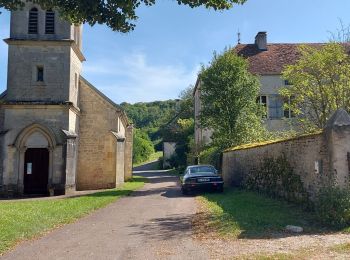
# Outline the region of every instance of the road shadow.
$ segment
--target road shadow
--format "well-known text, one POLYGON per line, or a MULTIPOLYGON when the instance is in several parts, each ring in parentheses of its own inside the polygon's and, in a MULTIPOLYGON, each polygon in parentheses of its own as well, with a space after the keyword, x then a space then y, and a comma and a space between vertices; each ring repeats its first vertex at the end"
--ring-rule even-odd
POLYGON ((180 181, 179 176, 171 174, 170 175, 168 170, 166 171, 159 170, 157 171, 144 171, 136 173, 137 175, 147 179, 147 183, 154 184, 168 183, 168 185, 160 188, 152 188, 145 190, 134 191, 131 195, 136 197, 141 196, 160 195, 167 198, 178 198, 183 196, 181 192, 180 181))
POLYGON ((131 235, 142 235, 149 239, 161 241, 164 240, 168 240, 176 238, 182 238, 190 236, 192 231, 191 222, 193 218, 192 214, 187 215, 179 214, 175 214, 162 218, 155 218, 144 224, 137 224, 128 226, 135 230, 131 235))
POLYGON ((159 170, 160 168, 160 164, 159 160, 151 162, 135 167, 133 167, 133 171, 146 171, 159 170))

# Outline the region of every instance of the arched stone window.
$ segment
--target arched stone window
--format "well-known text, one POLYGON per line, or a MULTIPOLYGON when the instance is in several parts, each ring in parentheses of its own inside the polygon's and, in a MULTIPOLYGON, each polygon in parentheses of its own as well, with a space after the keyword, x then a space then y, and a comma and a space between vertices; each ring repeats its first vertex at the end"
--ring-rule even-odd
POLYGON ((45 29, 45 33, 48 34, 54 34, 55 32, 55 12, 51 10, 47 10, 49 11, 46 11, 45 29))
POLYGON ((28 33, 31 34, 38 34, 38 9, 34 7, 34 8, 31 9, 29 13, 28 29, 28 33))

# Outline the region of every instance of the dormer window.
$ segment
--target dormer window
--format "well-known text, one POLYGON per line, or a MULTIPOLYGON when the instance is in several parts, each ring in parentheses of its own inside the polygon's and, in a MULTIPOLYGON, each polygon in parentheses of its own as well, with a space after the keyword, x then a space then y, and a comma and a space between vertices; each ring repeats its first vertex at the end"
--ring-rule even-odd
POLYGON ((28 33, 31 34, 38 34, 38 9, 34 7, 34 8, 31 9, 29 13, 28 29, 28 33))
POLYGON ((49 11, 46 11, 45 29, 45 33, 48 34, 54 34, 55 32, 55 12, 51 10, 47 10, 49 11))

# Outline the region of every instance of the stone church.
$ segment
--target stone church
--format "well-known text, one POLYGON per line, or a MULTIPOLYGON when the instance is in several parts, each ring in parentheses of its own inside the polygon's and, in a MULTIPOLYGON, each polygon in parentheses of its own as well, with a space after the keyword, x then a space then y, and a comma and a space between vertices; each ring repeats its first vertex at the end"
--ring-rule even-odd
POLYGON ((10 38, 4 40, 8 45, 8 79, 6 91, 0 95, 0 195, 18 195, 27 194, 58 195, 77 190, 88 190, 112 188, 132 177, 132 145, 133 129, 124 111, 81 76, 82 64, 85 60, 82 50, 82 26, 75 26, 61 19, 56 11, 43 9, 36 4, 26 3, 25 8, 11 13, 10 38))

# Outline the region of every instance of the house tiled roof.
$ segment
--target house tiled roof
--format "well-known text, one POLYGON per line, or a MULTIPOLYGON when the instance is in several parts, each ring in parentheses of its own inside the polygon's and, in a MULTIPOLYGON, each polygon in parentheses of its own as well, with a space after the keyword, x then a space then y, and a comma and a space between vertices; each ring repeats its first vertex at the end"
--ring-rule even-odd
MULTIPOLYGON (((325 44, 321 43, 309 43, 287 44, 279 43, 277 44, 267 44, 267 50, 259 50, 256 44, 239 44, 233 49, 237 54, 243 57, 248 59, 249 63, 249 69, 251 73, 259 75, 272 75, 281 74, 281 73, 286 65, 291 65, 296 63, 300 56, 300 52, 298 50, 298 46, 305 45, 315 47, 319 47, 325 44)), ((346 43, 346 48, 350 51, 350 45, 346 43)))
MULTIPOLYGON (((285 66, 288 65, 295 64, 300 56, 298 49, 299 44, 267 44, 267 50, 259 50, 256 44, 239 44, 233 49, 238 55, 248 59, 249 63, 249 69, 251 73, 259 75, 272 75, 281 74, 285 66)), ((321 44, 311 44, 317 46, 321 44)))

